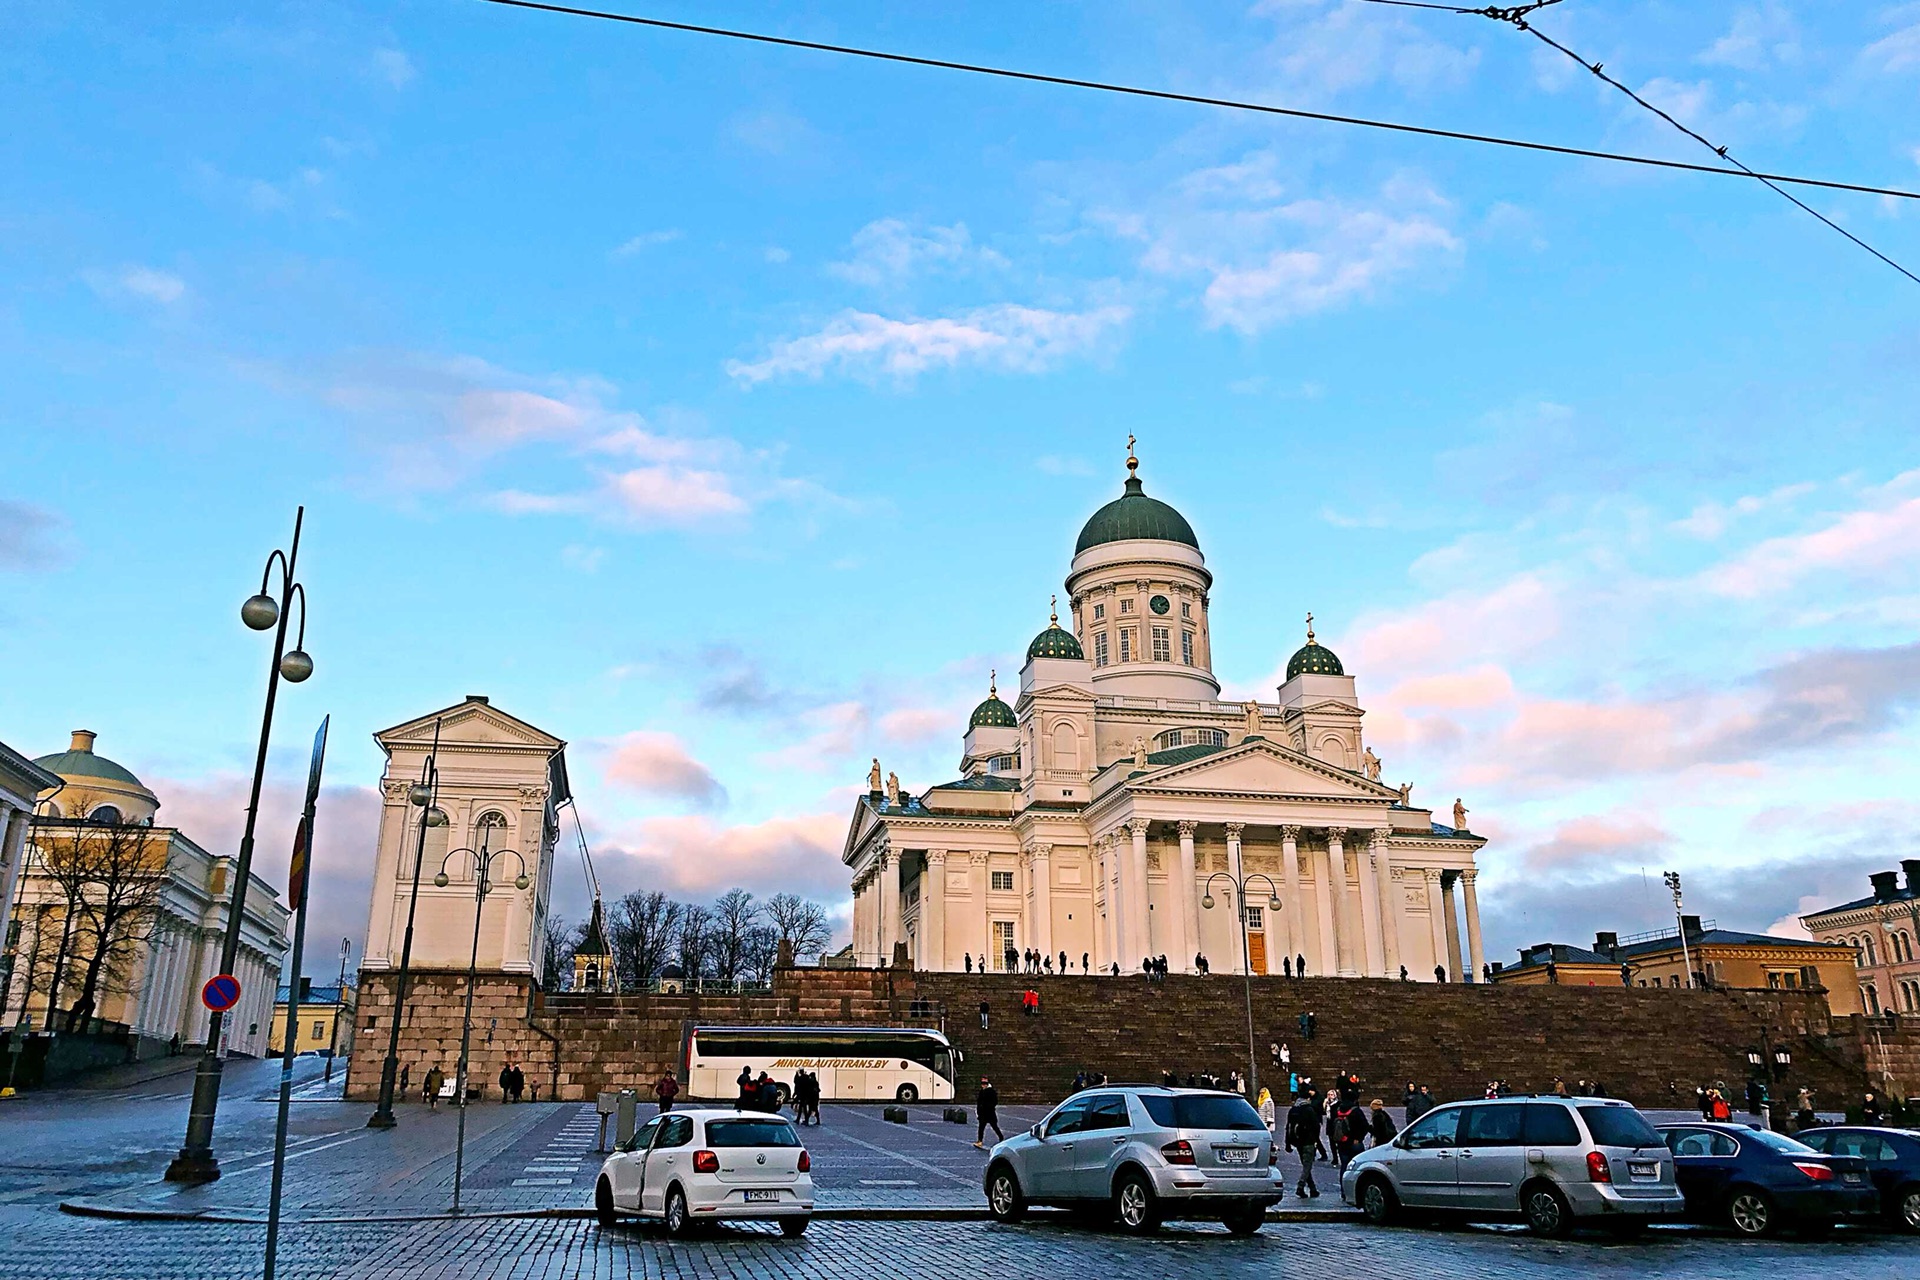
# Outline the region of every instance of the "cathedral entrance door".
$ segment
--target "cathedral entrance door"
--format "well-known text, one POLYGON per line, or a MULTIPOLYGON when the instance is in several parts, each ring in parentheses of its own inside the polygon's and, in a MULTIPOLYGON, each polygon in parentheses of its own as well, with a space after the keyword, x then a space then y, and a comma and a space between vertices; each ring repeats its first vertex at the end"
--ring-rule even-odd
POLYGON ((1250 969, 1253 974, 1263 975, 1268 972, 1264 932, 1249 931, 1247 937, 1250 969))

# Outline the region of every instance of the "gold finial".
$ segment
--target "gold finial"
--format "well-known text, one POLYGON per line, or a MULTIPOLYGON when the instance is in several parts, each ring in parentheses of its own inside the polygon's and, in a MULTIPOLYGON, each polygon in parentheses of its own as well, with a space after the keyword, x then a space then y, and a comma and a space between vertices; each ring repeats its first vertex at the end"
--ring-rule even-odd
POLYGON ((997 697, 997 671, 990 668, 990 698, 997 697))
POLYGON ((1057 611, 1057 594, 1050 596, 1050 624, 1057 627, 1058 622, 1057 611))
POLYGON ((1306 615, 1306 640, 1309 645, 1317 644, 1313 628, 1313 614, 1309 611, 1306 615))
POLYGON ((1128 437, 1128 451, 1127 466, 1131 477, 1137 472, 1138 460, 1135 454, 1135 448, 1136 438, 1131 432, 1128 437))

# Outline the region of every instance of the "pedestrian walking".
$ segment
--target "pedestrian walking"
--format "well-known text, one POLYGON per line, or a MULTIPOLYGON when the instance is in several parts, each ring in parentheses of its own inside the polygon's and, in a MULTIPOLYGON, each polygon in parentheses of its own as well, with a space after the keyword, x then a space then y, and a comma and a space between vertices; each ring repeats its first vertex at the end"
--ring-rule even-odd
POLYGON ((1269 1089, 1263 1086, 1260 1091, 1255 1107, 1260 1114, 1263 1124, 1271 1136, 1274 1132, 1276 1119, 1276 1108, 1274 1100, 1269 1089))
POLYGON ((1066 975, 1069 971, 1069 957, 1066 951, 1062 950, 1059 954, 1058 961, 1058 972, 1062 975, 1066 975))
POLYGON ((1288 1110, 1283 1144, 1284 1148, 1297 1154, 1300 1161, 1300 1170, 1295 1186, 1296 1196, 1317 1198, 1320 1194, 1312 1172, 1316 1158, 1321 1151, 1322 1115, 1317 1101, 1309 1090, 1300 1095, 1288 1110))
POLYGON ((983 1000, 979 1003, 978 1010, 981 1030, 989 1030, 990 1014, 989 1001, 983 1000))
POLYGON ((1296 954, 1294 961, 1294 972, 1296 977, 1303 977, 1307 976, 1306 960, 1303 954, 1296 954))
POLYGON ((983 1148, 984 1133, 990 1127, 995 1133, 998 1141, 1005 1141, 1005 1136, 997 1122, 998 1091, 987 1076, 982 1076, 976 1095, 977 1136, 973 1145, 977 1149, 983 1148))
POLYGON ((510 1062, 502 1067, 497 1078, 500 1089, 500 1099, 503 1105, 512 1101, 512 1066, 510 1062))
POLYGON ((1866 1125, 1880 1125, 1883 1121, 1885 1113, 1883 1104, 1875 1091, 1869 1088, 1864 1094, 1861 1109, 1862 1123, 1866 1125))
POLYGON ((1381 1099, 1372 1099, 1368 1123, 1373 1146, 1378 1147, 1387 1145, 1398 1134, 1398 1129, 1381 1099))
POLYGON ((1795 1113, 1795 1129, 1803 1129, 1817 1124, 1818 1118, 1813 1105, 1813 1095, 1807 1087, 1801 1087, 1797 1093, 1795 1113))
POLYGON ((1082 962, 1083 976, 1087 975, 1090 971, 1090 954, 1083 951, 1082 962))
POLYGON ((525 1072, 515 1063, 512 1069, 513 1082, 512 1087, 513 1100, 516 1104, 521 1102, 526 1085, 525 1072))
POLYGON ((654 1086, 659 1114, 663 1115, 671 1111, 679 1090, 677 1078, 670 1072, 664 1072, 654 1086))
POLYGON ((973 960, 970 952, 966 952, 963 957, 964 963, 964 972, 970 975, 973 970, 973 960))
POLYGON ((736 1111, 748 1111, 757 1109, 758 1089, 756 1078, 750 1066, 745 1066, 736 1080, 737 1090, 736 1111))
POLYGON ((424 1080, 425 1099, 429 1104, 431 1109, 437 1110, 437 1104, 445 1077, 441 1068, 436 1064, 429 1067, 424 1080))

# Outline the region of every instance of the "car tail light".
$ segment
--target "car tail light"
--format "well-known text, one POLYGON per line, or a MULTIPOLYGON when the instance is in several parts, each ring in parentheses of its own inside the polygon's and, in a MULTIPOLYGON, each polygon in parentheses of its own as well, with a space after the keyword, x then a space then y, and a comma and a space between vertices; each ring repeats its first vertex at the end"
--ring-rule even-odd
POLYGON ((803 1148, 799 1155, 797 1165, 797 1171, 803 1173, 810 1172, 811 1164, 809 1153, 803 1148))
POLYGON ((1814 1162, 1795 1162, 1795 1167, 1812 1180, 1822 1182, 1834 1180, 1834 1173, 1831 1167, 1822 1163, 1814 1162))
POLYGON ((1190 1166, 1196 1163, 1192 1146, 1187 1140, 1181 1139, 1164 1145, 1160 1150, 1169 1164, 1190 1166))
POLYGON ((1280 1148, 1270 1144, 1269 1151, 1269 1166, 1278 1166, 1278 1157, 1280 1153, 1280 1148))
POLYGON ((710 1150, 702 1150, 694 1153, 692 1164, 694 1171, 700 1173, 718 1173, 720 1166, 719 1158, 716 1153, 710 1150))
POLYGON ((1610 1164, 1605 1154, 1598 1151, 1588 1153, 1586 1159, 1589 1182, 1598 1183, 1612 1183, 1610 1164))

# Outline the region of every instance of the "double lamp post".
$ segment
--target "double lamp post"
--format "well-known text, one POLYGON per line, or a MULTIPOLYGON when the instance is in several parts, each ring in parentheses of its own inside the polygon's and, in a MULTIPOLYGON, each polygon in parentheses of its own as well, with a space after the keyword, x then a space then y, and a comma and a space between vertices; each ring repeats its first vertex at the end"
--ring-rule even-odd
POLYGON ((1248 1090, 1253 1097, 1258 1098, 1257 1052, 1251 998, 1251 967, 1247 896, 1248 887, 1255 881, 1265 881, 1269 894, 1266 906, 1270 912, 1277 913, 1283 908, 1277 888, 1271 878, 1263 873, 1244 874, 1222 871, 1211 874, 1205 883, 1201 907, 1210 910, 1216 905, 1212 890, 1214 881, 1224 879, 1228 884, 1228 894, 1237 908, 1237 930, 1242 941, 1243 961, 1243 985, 1247 1028, 1249 1061, 1248 1090))

